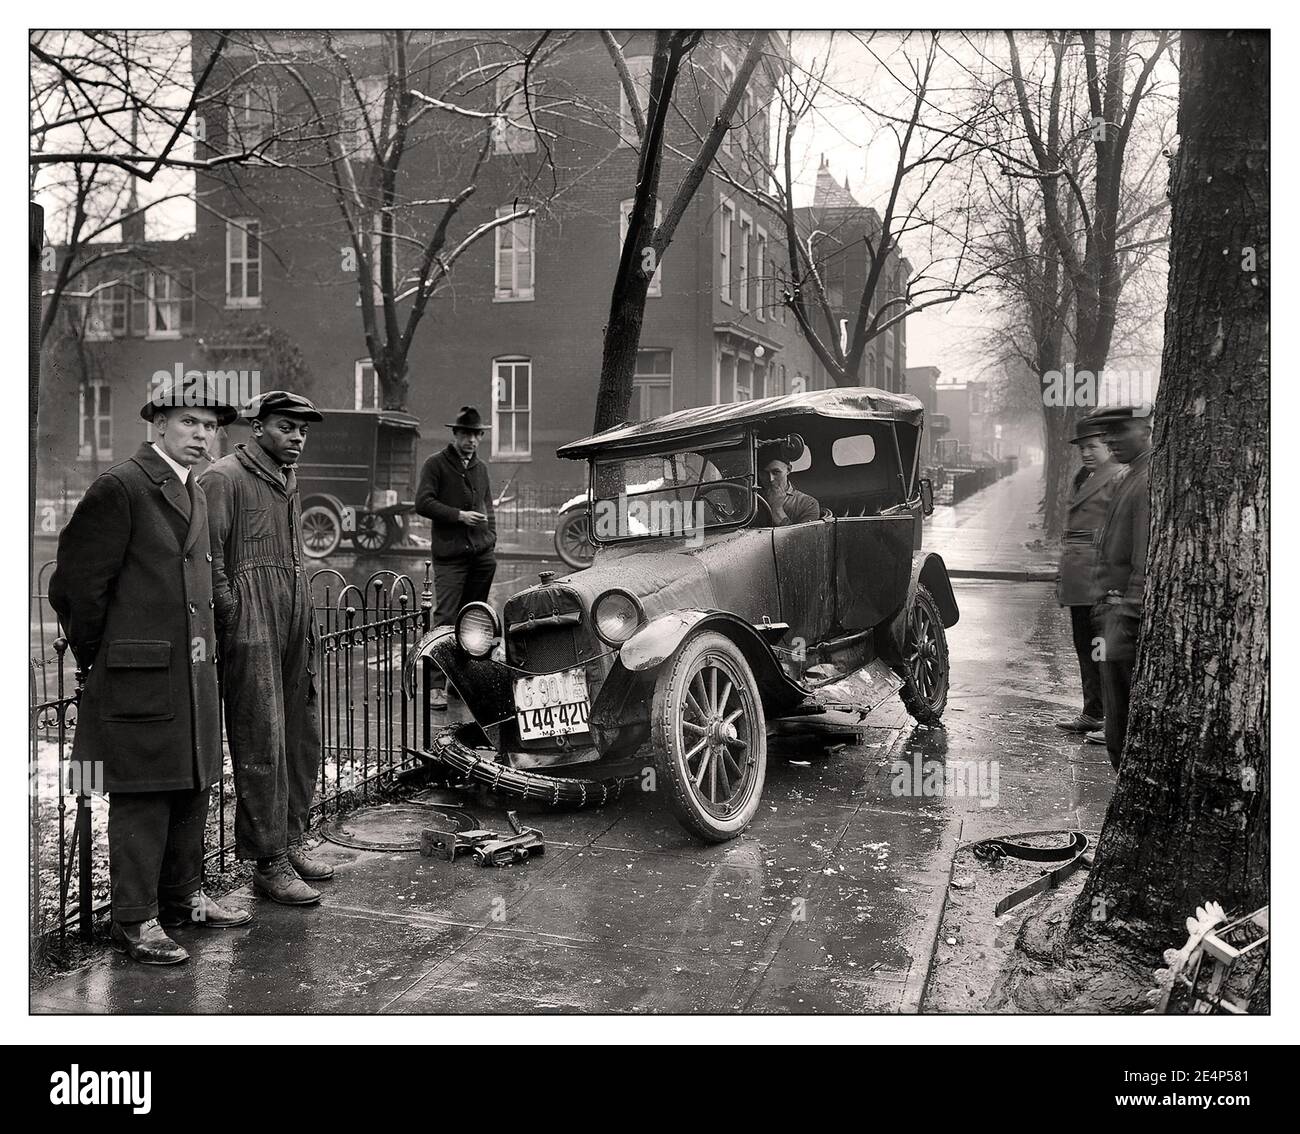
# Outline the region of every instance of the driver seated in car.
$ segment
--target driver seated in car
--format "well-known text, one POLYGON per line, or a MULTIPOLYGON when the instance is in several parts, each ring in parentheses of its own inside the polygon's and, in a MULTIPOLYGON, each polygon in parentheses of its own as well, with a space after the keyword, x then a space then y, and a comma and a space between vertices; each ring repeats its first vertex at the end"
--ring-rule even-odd
POLYGON ((771 509, 773 526, 782 526, 801 523, 819 519, 821 514, 819 503, 815 498, 794 488, 789 480, 791 464, 784 449, 779 446, 772 446, 760 451, 760 482, 762 496, 771 509))

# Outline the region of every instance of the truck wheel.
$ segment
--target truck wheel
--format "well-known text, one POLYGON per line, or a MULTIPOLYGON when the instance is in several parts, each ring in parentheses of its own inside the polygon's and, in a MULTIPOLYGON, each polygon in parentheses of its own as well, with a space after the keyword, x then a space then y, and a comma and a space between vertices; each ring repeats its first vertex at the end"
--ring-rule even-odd
POLYGON ((304 552, 310 558, 323 558, 332 554, 338 547, 342 537, 341 520, 333 510, 325 504, 316 504, 304 509, 301 515, 301 529, 304 552))
POLYGON ((920 724, 939 725, 946 703, 949 686, 949 658, 945 632, 937 606, 926 586, 918 585, 913 607, 908 616, 902 663, 896 670, 903 679, 900 695, 905 708, 920 724))
POLYGON ((663 668, 656 682, 652 711, 652 737, 658 777, 675 817, 689 830, 710 842, 723 842, 741 833, 757 812, 764 783, 766 766, 766 721, 756 681, 740 649, 726 637, 715 632, 703 632, 689 639, 663 668))
POLYGON ((580 570, 590 566, 594 558, 595 547, 590 538, 586 508, 575 508, 565 512, 558 518, 554 541, 556 551, 561 560, 573 570, 580 570))
POLYGON ((354 545, 358 550, 368 553, 375 553, 385 550, 391 546, 395 539, 394 525, 383 516, 373 513, 360 513, 356 520, 356 530, 351 537, 354 545))

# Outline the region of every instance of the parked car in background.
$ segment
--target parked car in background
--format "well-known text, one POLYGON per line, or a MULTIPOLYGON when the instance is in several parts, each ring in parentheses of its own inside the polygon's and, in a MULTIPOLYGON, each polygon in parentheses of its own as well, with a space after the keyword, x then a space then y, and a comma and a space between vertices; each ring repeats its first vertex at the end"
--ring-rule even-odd
POLYGON ((930 485, 918 475, 923 408, 914 397, 857 387, 688 409, 646 422, 622 425, 562 447, 558 455, 589 462, 588 531, 595 553, 590 566, 558 579, 544 571, 538 584, 510 597, 500 612, 483 602, 463 606, 454 625, 430 631, 409 658, 406 679, 413 689, 416 665, 440 666, 474 718, 435 737, 428 758, 497 790, 556 804, 600 804, 643 768, 643 745, 650 744, 658 787, 683 825, 704 839, 721 842, 742 832, 756 814, 765 780, 768 724, 841 710, 864 715, 897 693, 918 722, 938 724, 946 704, 950 671, 945 632, 960 616, 943 560, 921 547, 922 516, 932 508, 930 485), (820 502, 817 520, 777 527, 759 487, 759 459, 774 444, 792 461, 791 483, 820 502))

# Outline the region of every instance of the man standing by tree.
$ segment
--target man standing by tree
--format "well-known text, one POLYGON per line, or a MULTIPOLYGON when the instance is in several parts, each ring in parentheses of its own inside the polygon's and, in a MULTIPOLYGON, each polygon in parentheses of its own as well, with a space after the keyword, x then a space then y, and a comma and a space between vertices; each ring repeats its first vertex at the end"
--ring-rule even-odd
MULTIPOLYGON (((436 625, 451 625, 464 603, 487 600, 495 573, 496 526, 488 471, 476 452, 486 429, 476 407, 463 406, 454 423, 448 423, 453 439, 446 448, 430 457, 423 466, 416 496, 415 511, 432 520, 432 557, 435 565, 436 625)), ((435 709, 446 709, 446 691, 440 684, 431 690, 431 706, 435 709)), ((434 680, 446 682, 440 674, 434 680)))
POLYGON ((237 799, 235 831, 237 857, 257 861, 253 887, 276 902, 306 906, 320 900, 320 893, 304 881, 330 878, 334 868, 307 855, 303 848, 321 750, 315 670, 318 635, 302 560, 299 498, 295 468, 305 444, 309 423, 324 420, 309 399, 286 391, 270 391, 251 400, 242 413, 251 423, 253 438, 213 464, 201 478, 208 505, 227 732, 235 770, 237 799))
POLYGON ((189 954, 163 930, 159 916, 169 925, 238 926, 250 921, 249 912, 219 905, 201 889, 205 827, 211 786, 221 777, 222 756, 207 516, 203 493, 196 490, 192 467, 202 459, 219 425, 232 422, 238 413, 210 390, 166 385, 140 410, 159 438, 96 478, 62 533, 48 595, 82 671, 88 671, 72 752, 83 769, 97 764, 104 770, 90 779, 110 794, 108 829, 114 947, 142 963, 164 965, 185 961, 189 954))
POLYGON ((1126 475, 1113 495, 1099 540, 1096 591, 1102 596, 1094 610, 1094 632, 1104 639, 1100 667, 1105 718, 1104 733, 1089 733, 1089 740, 1106 745, 1113 767, 1118 771, 1126 733, 1130 693, 1141 615, 1150 522, 1149 504, 1151 441, 1150 407, 1130 407, 1099 409, 1086 420, 1091 425, 1104 425, 1106 442, 1116 460, 1126 467, 1126 475))

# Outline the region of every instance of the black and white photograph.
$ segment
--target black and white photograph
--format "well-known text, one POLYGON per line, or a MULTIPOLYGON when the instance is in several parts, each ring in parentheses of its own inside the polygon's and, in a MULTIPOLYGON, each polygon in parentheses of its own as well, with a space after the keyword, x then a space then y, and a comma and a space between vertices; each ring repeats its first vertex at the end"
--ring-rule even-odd
POLYGON ((560 1042, 1034 1043, 1163 1045, 1093 1079, 1081 1110, 1242 1108, 1270 1081, 1221 1044, 1276 1044, 1289 1013, 1273 999, 1271 789, 1271 15, 1264 10, 895 10, 882 30, 869 9, 500 9, 486 28, 418 26, 480 15, 435 9, 307 10, 277 6, 189 16, 260 26, 182 28, 178 10, 93 15, 141 27, 28 29, 28 794, 11 817, 10 910, 28 912, 9 949, 16 1028, 64 1048, 38 1099, 150 1110, 110 1061, 76 1060, 77 1042, 444 1043, 447 1025, 492 1051, 560 1042), (1142 21, 1120 29, 1037 26, 1080 19, 1142 21), (745 19, 813 25, 734 30, 745 19))

